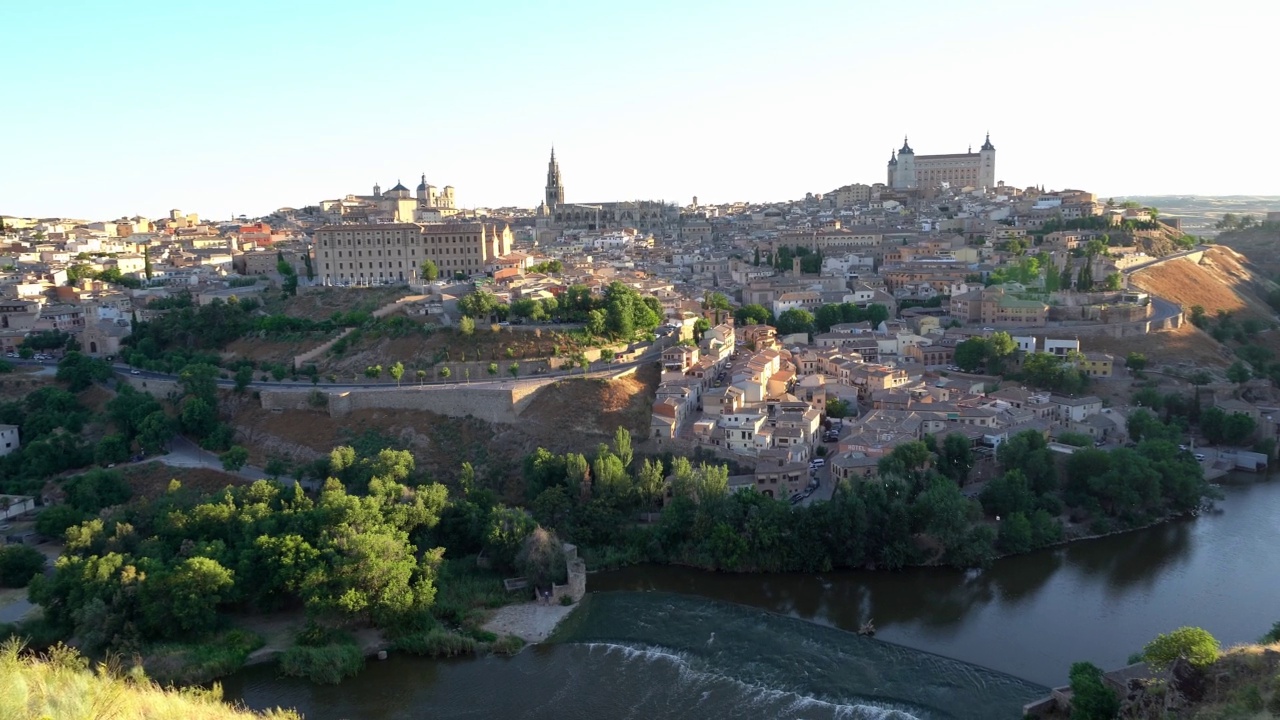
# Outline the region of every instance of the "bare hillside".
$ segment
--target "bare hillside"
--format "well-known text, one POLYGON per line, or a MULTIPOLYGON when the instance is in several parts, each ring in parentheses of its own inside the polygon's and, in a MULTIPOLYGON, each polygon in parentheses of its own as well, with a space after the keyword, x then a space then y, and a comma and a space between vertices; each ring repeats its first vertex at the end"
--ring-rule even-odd
POLYGON ((1206 251, 1199 263, 1184 258, 1163 263, 1137 271, 1131 277, 1132 283, 1144 290, 1160 297, 1179 303, 1187 310, 1199 304, 1210 316, 1222 311, 1269 320, 1273 319, 1274 313, 1264 300, 1266 294, 1277 285, 1252 269, 1247 258, 1230 248, 1215 246, 1206 251))
POLYGON ((1280 231, 1274 224, 1245 230, 1225 232, 1217 236, 1216 242, 1248 257, 1250 261, 1269 277, 1280 275, 1280 231))

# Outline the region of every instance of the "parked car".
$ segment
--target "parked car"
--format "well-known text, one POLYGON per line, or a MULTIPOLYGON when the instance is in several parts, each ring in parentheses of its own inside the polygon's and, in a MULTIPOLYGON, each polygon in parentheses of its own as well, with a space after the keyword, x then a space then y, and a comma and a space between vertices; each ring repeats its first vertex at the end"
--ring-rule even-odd
POLYGON ((822 468, 825 464, 825 460, 822 458, 816 458, 811 461, 810 465, 810 469, 822 468))
POLYGON ((1205 455, 1200 453, 1196 453, 1194 456, 1196 460, 1201 462, 1205 460, 1205 455))

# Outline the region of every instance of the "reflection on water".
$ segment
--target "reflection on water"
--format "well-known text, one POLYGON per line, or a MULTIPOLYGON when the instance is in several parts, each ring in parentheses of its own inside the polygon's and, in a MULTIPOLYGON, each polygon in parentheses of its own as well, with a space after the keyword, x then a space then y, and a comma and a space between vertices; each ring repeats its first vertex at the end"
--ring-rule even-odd
POLYGON ((1061 684, 1072 661, 1085 660, 1115 667, 1157 634, 1188 623, 1204 626, 1226 643, 1250 641, 1263 633, 1276 618, 1274 578, 1280 577, 1280 528, 1280 482, 1258 482, 1225 488, 1226 497, 1218 503, 1222 512, 1001 560, 988 570, 968 573, 944 569, 918 569, 899 572, 845 572, 816 575, 728 575, 671 567, 641 567, 591 575, 592 589, 664 590, 743 603, 853 631, 872 617, 882 638, 1008 672, 1047 685, 1061 684))

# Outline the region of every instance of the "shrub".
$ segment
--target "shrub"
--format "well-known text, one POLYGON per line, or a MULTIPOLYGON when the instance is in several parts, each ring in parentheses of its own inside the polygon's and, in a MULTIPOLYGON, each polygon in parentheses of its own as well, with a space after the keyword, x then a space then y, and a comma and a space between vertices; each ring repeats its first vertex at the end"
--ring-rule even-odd
POLYGON ((570 595, 561 595, 560 604, 563 606, 570 606, 574 604, 574 598, 570 595))
POLYGON ((1158 669, 1165 669, 1180 657, 1185 657, 1193 666, 1204 667, 1216 661, 1219 655, 1219 643, 1210 633, 1198 627, 1182 627, 1168 634, 1160 634, 1144 648, 1143 655, 1149 664, 1158 669))
POLYGON ((78 525, 86 519, 86 514, 67 504, 60 504, 45 509, 38 514, 35 521, 35 528, 38 533, 49 538, 63 538, 67 529, 73 526, 78 525))
POLYGON ((1079 662, 1072 665, 1069 673, 1070 685, 1073 694, 1071 720, 1112 720, 1120 711, 1120 702, 1114 691, 1107 687, 1102 680, 1102 671, 1091 663, 1079 662))
POLYGON ((325 684, 337 684, 344 678, 352 676, 361 671, 365 664, 365 658, 359 647, 349 640, 318 646, 296 645, 288 649, 283 655, 280 662, 281 671, 287 675, 306 678, 314 682, 325 684))
POLYGON ((509 634, 503 636, 491 644, 491 652, 496 654, 512 656, 518 653, 524 647, 525 642, 522 638, 509 634))
POLYGON ((475 654, 480 646, 475 639, 450 631, 442 629, 435 629, 427 632, 417 633, 399 638, 395 645, 396 649, 414 654, 432 657, 451 657, 468 654, 475 654))
POLYGON ((1280 621, 1276 621, 1273 625, 1269 632, 1260 639, 1260 644, 1267 644, 1280 643, 1280 621))

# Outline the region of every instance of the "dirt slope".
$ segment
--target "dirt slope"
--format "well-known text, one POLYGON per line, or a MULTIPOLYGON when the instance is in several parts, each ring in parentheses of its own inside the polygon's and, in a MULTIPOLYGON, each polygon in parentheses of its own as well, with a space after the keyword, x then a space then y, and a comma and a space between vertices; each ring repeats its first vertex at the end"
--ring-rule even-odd
POLYGON ((1244 256, 1226 247, 1216 246, 1207 250, 1199 263, 1184 258, 1167 262, 1137 271, 1130 277, 1134 285, 1159 297, 1179 303, 1187 310, 1196 305, 1202 306, 1211 317, 1221 310, 1245 317, 1251 316, 1271 321, 1275 315, 1264 299, 1267 293, 1277 285, 1255 271, 1244 256))
POLYGON ((568 380, 542 389, 524 411, 520 425, 491 424, 474 418, 450 418, 423 411, 362 409, 340 419, 331 418, 325 410, 292 411, 280 413, 264 410, 250 399, 227 394, 225 407, 237 432, 237 440, 251 450, 250 464, 261 465, 274 456, 305 462, 318 457, 368 431, 379 432, 413 453, 419 466, 443 481, 455 479, 462 462, 471 462, 479 474, 498 477, 497 486, 504 486, 505 478, 517 476, 524 456, 540 446, 556 452, 592 452, 599 443, 608 441, 619 424, 631 429, 638 445, 647 433, 650 411, 659 376, 655 368, 643 368, 633 376, 614 381, 568 380))

